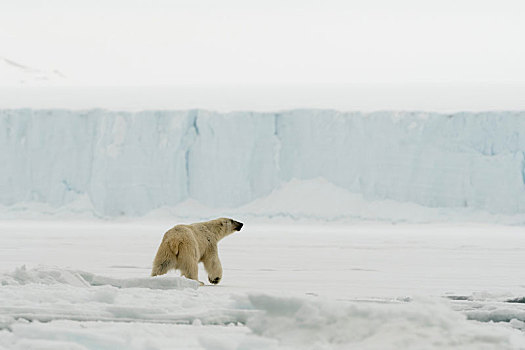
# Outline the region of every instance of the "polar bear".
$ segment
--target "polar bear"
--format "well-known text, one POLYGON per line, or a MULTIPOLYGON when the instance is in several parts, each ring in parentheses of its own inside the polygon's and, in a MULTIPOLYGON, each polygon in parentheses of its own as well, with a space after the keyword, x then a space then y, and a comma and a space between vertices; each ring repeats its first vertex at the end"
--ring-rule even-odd
POLYGON ((233 232, 242 230, 243 223, 227 218, 219 218, 214 220, 186 225, 176 225, 165 233, 153 262, 152 276, 162 275, 166 273, 171 269, 179 269, 182 275, 190 279, 198 281, 198 263, 202 261, 208 274, 209 283, 218 284, 222 277, 222 267, 219 258, 217 245, 220 240, 233 232))

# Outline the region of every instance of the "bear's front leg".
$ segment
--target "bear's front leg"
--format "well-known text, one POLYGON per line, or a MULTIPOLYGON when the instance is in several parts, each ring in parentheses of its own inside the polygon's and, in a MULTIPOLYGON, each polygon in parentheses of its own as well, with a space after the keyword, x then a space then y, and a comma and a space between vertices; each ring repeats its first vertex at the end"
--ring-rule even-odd
POLYGON ((222 266, 216 251, 211 254, 208 254, 203 260, 204 267, 208 274, 208 279, 210 283, 214 284, 218 284, 222 277, 222 266))

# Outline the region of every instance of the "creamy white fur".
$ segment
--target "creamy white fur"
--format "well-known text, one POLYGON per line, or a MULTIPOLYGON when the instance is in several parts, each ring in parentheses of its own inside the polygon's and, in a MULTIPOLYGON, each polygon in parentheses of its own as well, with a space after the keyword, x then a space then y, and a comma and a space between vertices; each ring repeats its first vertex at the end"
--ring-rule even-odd
POLYGON ((220 218, 214 220, 186 225, 176 225, 165 233, 154 260, 151 276, 166 274, 170 269, 176 269, 180 270, 182 275, 190 279, 198 280, 198 263, 202 262, 207 272, 210 283, 217 284, 222 278, 222 266, 219 259, 217 243, 223 238, 232 233, 241 229, 243 224, 228 218, 220 218))

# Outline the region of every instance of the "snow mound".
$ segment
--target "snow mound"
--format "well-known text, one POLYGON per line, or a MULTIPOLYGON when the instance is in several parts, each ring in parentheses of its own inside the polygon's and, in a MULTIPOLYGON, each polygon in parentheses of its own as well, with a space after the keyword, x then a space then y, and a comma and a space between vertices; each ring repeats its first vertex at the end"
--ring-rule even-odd
MULTIPOLYGON (((354 220, 369 220, 393 222, 401 222, 424 223, 435 221, 485 221, 502 222, 512 224, 520 224, 525 223, 525 215, 497 215, 470 208, 434 208, 426 207, 413 203, 388 200, 366 200, 362 194, 357 194, 335 185, 323 178, 304 180, 293 179, 289 182, 280 186, 267 196, 256 200, 246 205, 232 211, 231 213, 248 217, 279 218, 290 218, 296 220, 341 221, 354 220)), ((200 213, 207 213, 201 209, 200 213)))
POLYGON ((411 223, 425 223, 446 221, 453 222, 496 222, 504 224, 516 225, 525 224, 525 214, 503 215, 470 208, 431 208, 413 203, 388 200, 368 200, 361 194, 351 192, 344 188, 337 186, 323 178, 305 180, 293 179, 286 183, 281 184, 268 195, 237 208, 219 209, 206 206, 194 200, 187 200, 171 208, 163 208, 155 210, 144 216, 149 220, 159 219, 160 220, 178 218, 183 221, 196 221, 207 220, 220 216, 227 216, 260 220, 286 221, 290 220, 295 221, 352 222, 364 220, 398 223, 406 222, 411 223))
MULTIPOLYGON (((507 327, 496 327, 492 324, 472 322, 459 312, 453 311, 447 303, 440 300, 430 299, 411 302, 394 301, 362 302, 340 302, 292 297, 279 297, 261 294, 248 296, 250 306, 261 311, 248 320, 247 326, 257 335, 278 339, 281 344, 303 349, 346 349, 350 348, 369 349, 378 349, 386 347, 393 349, 488 349, 496 348, 503 349, 517 349, 525 346, 525 339, 520 331, 507 327)), ((519 321, 514 321, 517 329, 519 321)))
POLYGON ((103 286, 111 286, 119 288, 138 288, 161 289, 180 289, 189 288, 196 289, 200 286, 198 282, 181 277, 167 277, 137 278, 116 278, 106 277, 87 272, 62 269, 50 267, 40 267, 29 269, 23 266, 15 269, 13 272, 5 273, 0 275, 0 285, 15 285, 38 284, 52 285, 53 284, 63 284, 78 287, 103 286))

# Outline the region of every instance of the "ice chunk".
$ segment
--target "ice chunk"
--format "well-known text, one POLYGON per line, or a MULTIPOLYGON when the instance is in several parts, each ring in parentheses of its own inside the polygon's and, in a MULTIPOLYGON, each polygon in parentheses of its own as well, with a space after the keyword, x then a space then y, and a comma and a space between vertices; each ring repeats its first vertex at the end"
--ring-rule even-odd
POLYGON ((33 283, 40 284, 62 284, 79 287, 102 286, 111 286, 121 288, 138 288, 161 289, 180 289, 187 288, 198 289, 199 283, 195 281, 181 277, 168 277, 164 276, 160 277, 134 278, 115 278, 102 276, 87 272, 70 270, 65 269, 41 266, 36 268, 28 269, 24 266, 22 266, 9 273, 0 274, 0 285, 24 285, 33 283))

